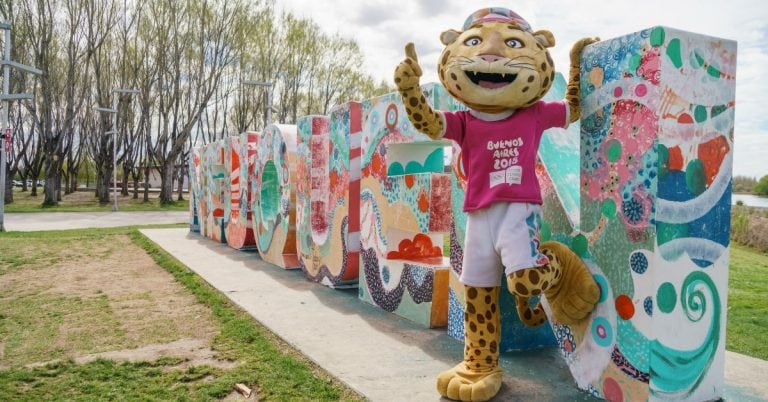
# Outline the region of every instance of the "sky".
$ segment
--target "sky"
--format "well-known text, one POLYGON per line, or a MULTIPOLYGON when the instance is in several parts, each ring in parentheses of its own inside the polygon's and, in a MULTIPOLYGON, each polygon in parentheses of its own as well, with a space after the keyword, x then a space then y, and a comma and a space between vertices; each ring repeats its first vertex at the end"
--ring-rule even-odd
POLYGON ((557 70, 567 76, 568 52, 575 41, 583 37, 597 37, 609 39, 659 25, 738 41, 736 83, 736 118, 733 174, 759 178, 768 173, 768 116, 759 100, 759 96, 768 96, 768 4, 763 0, 696 1, 660 0, 630 1, 581 0, 575 1, 556 0, 478 1, 456 0, 371 0, 353 1, 331 0, 276 0, 277 9, 289 11, 297 16, 312 18, 327 34, 337 33, 357 41, 365 57, 365 69, 378 81, 383 79, 393 85, 392 76, 395 67, 404 56, 404 47, 407 42, 414 42, 423 71, 422 83, 437 82, 436 63, 443 47, 439 39, 440 33, 449 28, 460 30, 465 18, 477 9, 493 6, 510 8, 528 21, 534 30, 547 29, 555 35, 556 46, 550 50, 557 70))

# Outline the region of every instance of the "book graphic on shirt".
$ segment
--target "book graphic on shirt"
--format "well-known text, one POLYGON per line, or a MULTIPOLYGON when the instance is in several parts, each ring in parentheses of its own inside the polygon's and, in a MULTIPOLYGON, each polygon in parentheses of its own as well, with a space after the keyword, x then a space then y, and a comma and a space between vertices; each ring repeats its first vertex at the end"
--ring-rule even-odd
POLYGON ((522 180, 522 167, 515 165, 508 168, 504 170, 496 171, 490 173, 490 188, 494 187, 501 184, 521 184, 522 180))

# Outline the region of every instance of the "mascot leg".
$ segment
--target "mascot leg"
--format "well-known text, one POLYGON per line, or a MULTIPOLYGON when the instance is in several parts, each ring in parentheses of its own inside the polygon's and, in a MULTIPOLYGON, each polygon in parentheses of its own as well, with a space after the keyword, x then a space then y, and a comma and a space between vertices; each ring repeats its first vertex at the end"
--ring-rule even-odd
POLYGON ((437 380, 437 389, 441 395, 451 399, 463 401, 485 401, 490 399, 498 393, 502 380, 502 372, 498 365, 500 334, 500 312, 498 306, 499 287, 482 288, 478 287, 465 286, 466 309, 464 314, 465 336, 464 360, 456 366, 440 374, 437 380))
POLYGON ((507 276, 507 283, 516 300, 518 313, 522 321, 527 325, 538 325, 544 321, 544 312, 539 305, 532 308, 528 305, 528 298, 542 294, 546 297, 555 319, 559 322, 565 324, 574 324, 584 319, 591 313, 599 298, 600 291, 591 274, 581 259, 566 246, 561 243, 550 241, 541 244, 540 249, 549 259, 550 263, 545 266, 518 271, 507 276))
MULTIPOLYGON (((545 322, 547 319, 546 315, 541 305, 537 304, 534 306, 530 306, 529 297, 523 297, 512 292, 515 300, 516 308, 518 315, 523 323, 527 326, 537 326, 545 322)), ((512 287, 512 283, 508 276, 508 285, 512 287)))

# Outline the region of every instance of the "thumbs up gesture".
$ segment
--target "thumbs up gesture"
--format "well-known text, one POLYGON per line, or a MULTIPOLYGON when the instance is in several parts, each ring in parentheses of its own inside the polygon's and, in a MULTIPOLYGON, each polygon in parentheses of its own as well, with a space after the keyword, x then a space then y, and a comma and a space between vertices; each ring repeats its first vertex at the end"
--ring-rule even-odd
POLYGON ((422 70, 418 63, 418 58, 413 43, 408 43, 405 48, 405 59, 399 63, 394 72, 394 81, 399 91, 407 91, 418 87, 420 78, 422 74, 422 70))

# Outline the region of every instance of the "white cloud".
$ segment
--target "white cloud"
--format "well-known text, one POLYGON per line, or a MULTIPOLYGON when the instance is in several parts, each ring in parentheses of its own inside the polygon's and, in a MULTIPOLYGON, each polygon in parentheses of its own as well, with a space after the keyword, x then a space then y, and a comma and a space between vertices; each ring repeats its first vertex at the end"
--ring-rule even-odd
POLYGON ((368 0, 361 2, 318 0, 277 0, 277 9, 284 8, 298 15, 312 18, 328 33, 339 33, 358 42, 366 58, 365 67, 377 80, 384 79, 391 83, 394 68, 404 55, 404 45, 414 41, 424 72, 423 82, 437 82, 436 63, 442 48, 439 38, 440 33, 449 28, 460 29, 466 17, 479 8, 494 6, 511 7, 536 29, 548 29, 555 35, 557 46, 550 51, 560 72, 567 70, 569 46, 581 37, 596 36, 607 39, 658 25, 739 41, 737 76, 737 100, 735 134, 736 141, 734 174, 757 176, 768 174, 768 163, 763 155, 768 148, 768 118, 764 111, 768 89, 768 77, 765 72, 768 65, 768 8, 762 0, 696 1, 645 0, 641 2, 627 1, 582 0, 578 2, 521 0, 509 5, 497 1, 419 0, 368 0))

